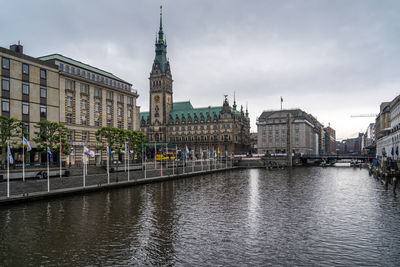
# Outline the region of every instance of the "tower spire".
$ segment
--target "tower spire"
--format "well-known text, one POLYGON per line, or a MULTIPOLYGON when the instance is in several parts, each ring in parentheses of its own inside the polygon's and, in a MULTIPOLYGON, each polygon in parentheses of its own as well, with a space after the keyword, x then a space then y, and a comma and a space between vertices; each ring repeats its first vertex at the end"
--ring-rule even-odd
POLYGON ((236 103, 235 94, 235 90, 234 92, 234 99, 233 108, 235 111, 237 107, 236 103))
POLYGON ((246 113, 245 114, 247 118, 249 114, 248 111, 248 102, 246 102, 246 113))
POLYGON ((160 5, 160 24, 159 31, 158 36, 159 34, 158 38, 159 40, 157 41, 161 42, 164 42, 163 34, 162 19, 162 5, 160 5))

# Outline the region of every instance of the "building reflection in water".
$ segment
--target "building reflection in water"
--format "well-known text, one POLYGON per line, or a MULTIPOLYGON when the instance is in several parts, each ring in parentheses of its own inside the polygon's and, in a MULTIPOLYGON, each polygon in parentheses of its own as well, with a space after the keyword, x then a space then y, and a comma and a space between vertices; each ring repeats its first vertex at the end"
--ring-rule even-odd
POLYGON ((249 173, 249 197, 248 218, 251 236, 253 236, 257 235, 258 231, 260 213, 259 215, 260 208, 259 205, 259 170, 257 169, 251 169, 249 173))

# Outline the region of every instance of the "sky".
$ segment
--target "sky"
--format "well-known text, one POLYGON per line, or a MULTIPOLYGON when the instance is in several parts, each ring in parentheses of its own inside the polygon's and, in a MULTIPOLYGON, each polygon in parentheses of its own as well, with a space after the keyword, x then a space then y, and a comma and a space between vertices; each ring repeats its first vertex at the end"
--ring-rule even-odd
POLYGON ((169 0, 92 0, 58 0, 14 1, 0 0, 0 46, 8 48, 12 44, 21 41, 25 54, 35 57, 58 53, 110 72, 132 84, 139 94, 138 103, 143 111, 149 111, 149 76, 154 58, 154 43, 159 24, 159 7, 163 4, 163 27, 167 40, 167 47, 173 78, 174 101, 190 100, 194 107, 215 106, 222 105, 225 93, 232 105, 234 93, 238 105, 248 106, 251 122, 251 132, 257 132, 256 119, 265 110, 279 110, 282 96, 284 109, 299 108, 313 115, 323 124, 335 128, 337 140, 354 137, 360 132, 365 132, 369 123, 374 122, 375 117, 351 118, 353 114, 378 114, 380 102, 393 100, 400 92, 400 21, 398 17, 400 9, 400 1, 340 0, 289 0, 283 1, 251 0, 169 0))

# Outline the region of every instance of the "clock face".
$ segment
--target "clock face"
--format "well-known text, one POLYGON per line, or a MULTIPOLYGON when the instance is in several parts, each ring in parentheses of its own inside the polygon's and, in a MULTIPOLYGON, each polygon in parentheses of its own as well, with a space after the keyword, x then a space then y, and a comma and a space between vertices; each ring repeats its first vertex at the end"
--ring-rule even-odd
POLYGON ((161 102, 160 101, 160 96, 156 95, 155 97, 154 95, 154 101, 157 103, 161 102))

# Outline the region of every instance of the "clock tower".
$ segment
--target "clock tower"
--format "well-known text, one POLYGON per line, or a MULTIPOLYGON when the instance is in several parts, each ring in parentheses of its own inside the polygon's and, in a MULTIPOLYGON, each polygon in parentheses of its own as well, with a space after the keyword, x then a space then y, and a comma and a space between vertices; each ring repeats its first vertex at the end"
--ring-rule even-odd
POLYGON ((173 82, 169 62, 166 56, 167 52, 167 46, 163 31, 162 22, 162 6, 160 6, 160 26, 158 34, 158 37, 155 42, 155 57, 149 79, 150 85, 149 127, 148 137, 150 141, 155 141, 166 142, 166 135, 168 118, 173 106, 173 99, 172 84, 173 82))

